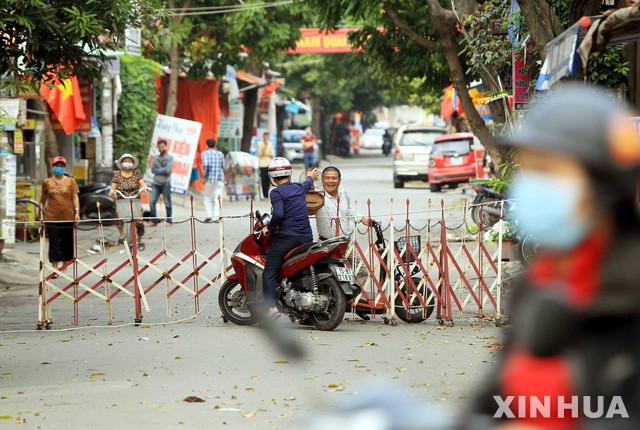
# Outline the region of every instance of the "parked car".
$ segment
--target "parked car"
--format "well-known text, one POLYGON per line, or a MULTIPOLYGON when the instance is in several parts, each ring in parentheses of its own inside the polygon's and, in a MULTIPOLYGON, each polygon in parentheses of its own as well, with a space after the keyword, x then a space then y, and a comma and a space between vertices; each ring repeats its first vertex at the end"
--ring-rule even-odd
MULTIPOLYGON (((305 130, 292 129, 282 131, 284 152, 283 156, 291 162, 304 161, 303 150, 301 139, 305 135, 305 130)), ((320 147, 321 149, 321 140, 318 139, 315 146, 316 162, 317 166, 322 157, 320 147)))
POLYGON ((471 133, 455 133, 437 137, 432 146, 429 163, 428 176, 431 192, 439 192, 444 184, 455 188, 462 183, 466 183, 471 179, 476 177, 477 171, 476 161, 479 158, 480 163, 484 149, 478 139, 471 133))
POLYGON ((366 149, 381 149, 383 144, 383 138, 385 131, 384 129, 376 128, 368 128, 363 134, 361 138, 361 148, 366 149))
POLYGON ((405 181, 428 181, 428 170, 429 156, 434 140, 438 137, 449 133, 446 129, 441 127, 410 125, 405 125, 400 127, 394 137, 395 141, 395 151, 393 171, 394 188, 403 188, 405 181))

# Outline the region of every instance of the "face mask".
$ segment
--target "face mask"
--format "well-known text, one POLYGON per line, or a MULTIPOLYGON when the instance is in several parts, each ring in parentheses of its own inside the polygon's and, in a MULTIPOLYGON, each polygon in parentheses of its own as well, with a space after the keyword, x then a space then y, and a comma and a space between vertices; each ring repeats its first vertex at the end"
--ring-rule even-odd
POLYGON ((63 167, 53 167, 53 169, 52 170, 55 176, 60 176, 64 175, 65 171, 65 168, 63 167))
POLYGON ((585 217, 576 215, 579 202, 583 192, 580 182, 539 172, 528 172, 513 181, 511 188, 511 197, 516 200, 513 210, 516 220, 517 229, 524 235, 530 235, 534 241, 544 248, 557 251, 567 251, 577 246, 590 233, 590 224, 585 217))
POLYGON ((132 170, 134 165, 133 163, 129 162, 122 162, 121 165, 122 169, 127 170, 132 170))

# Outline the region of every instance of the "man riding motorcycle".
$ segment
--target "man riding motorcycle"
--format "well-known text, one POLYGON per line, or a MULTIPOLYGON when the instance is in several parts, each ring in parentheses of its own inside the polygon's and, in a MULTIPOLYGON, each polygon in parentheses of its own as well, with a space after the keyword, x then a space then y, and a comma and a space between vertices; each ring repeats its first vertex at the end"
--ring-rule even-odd
POLYGON ((265 312, 267 317, 274 317, 279 315, 276 305, 276 286, 280 269, 287 253, 300 245, 313 241, 312 231, 309 219, 305 196, 312 186, 314 181, 319 176, 315 166, 308 171, 306 179, 302 184, 291 182, 292 169, 290 162, 282 157, 276 157, 269 163, 268 174, 276 188, 271 191, 270 196, 272 207, 271 219, 263 229, 263 233, 268 234, 272 232, 276 235, 267 254, 266 265, 263 274, 263 288, 265 312))

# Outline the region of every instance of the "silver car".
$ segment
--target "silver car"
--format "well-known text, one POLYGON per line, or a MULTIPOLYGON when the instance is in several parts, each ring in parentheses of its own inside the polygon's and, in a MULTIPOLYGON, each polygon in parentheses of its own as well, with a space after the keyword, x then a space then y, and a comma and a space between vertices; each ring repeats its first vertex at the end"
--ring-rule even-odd
POLYGON ((441 127, 412 125, 401 126, 395 136, 395 151, 393 171, 394 188, 403 188, 406 181, 423 181, 428 182, 428 173, 429 157, 434 140, 439 136, 449 133, 447 129, 441 127))

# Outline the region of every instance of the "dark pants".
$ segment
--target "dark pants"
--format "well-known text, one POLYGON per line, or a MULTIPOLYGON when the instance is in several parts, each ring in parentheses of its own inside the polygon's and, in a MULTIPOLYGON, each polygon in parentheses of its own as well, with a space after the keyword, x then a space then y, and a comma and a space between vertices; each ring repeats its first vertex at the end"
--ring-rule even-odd
POLYGON ((73 260, 74 256, 74 222, 45 222, 46 234, 49 240, 49 262, 65 262, 73 260))
MULTIPOLYGON (((166 211, 167 221, 171 223, 172 221, 171 187, 170 182, 160 185, 152 184, 152 193, 150 201, 150 215, 152 219, 157 217, 156 205, 161 193, 166 207, 166 211)), ((154 223, 158 223, 158 220, 154 219, 153 220, 154 223)))
POLYGON ((263 196, 265 198, 269 197, 270 179, 268 175, 268 167, 260 167, 261 185, 263 196))
POLYGON ((262 278, 263 282, 263 291, 264 303, 266 307, 274 307, 276 303, 276 286, 281 268, 284 261, 284 256, 291 250, 305 243, 312 241, 313 237, 282 237, 276 236, 267 254, 266 263, 262 278))

